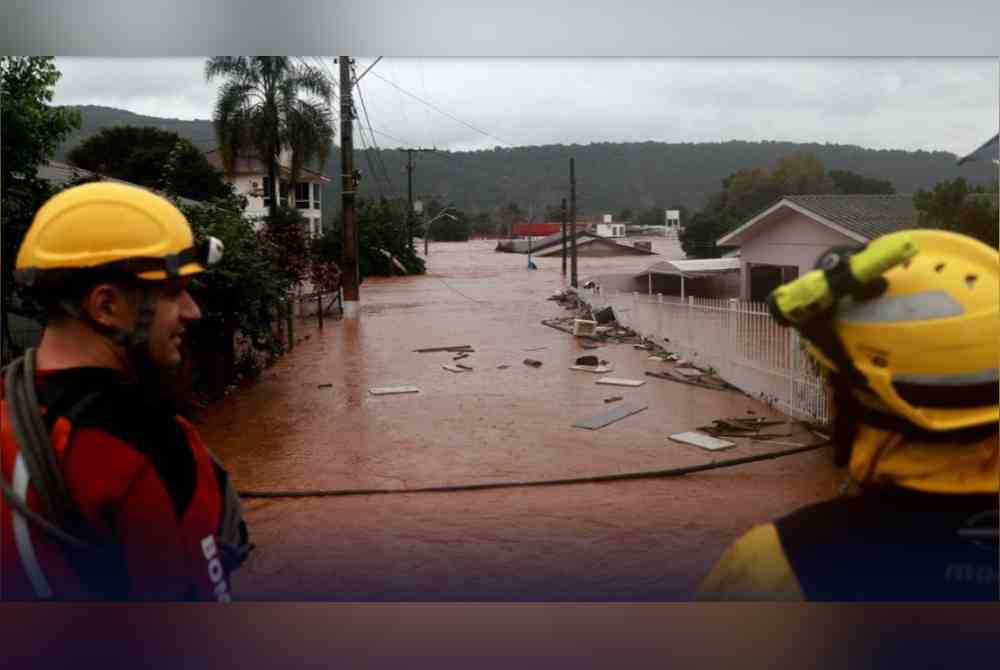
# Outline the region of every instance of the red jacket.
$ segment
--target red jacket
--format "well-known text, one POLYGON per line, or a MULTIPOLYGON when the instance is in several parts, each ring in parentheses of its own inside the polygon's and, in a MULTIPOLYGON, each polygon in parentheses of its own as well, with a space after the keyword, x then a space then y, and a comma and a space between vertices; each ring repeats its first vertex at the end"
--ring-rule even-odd
MULTIPOLYGON (((0 600, 33 600, 46 597, 61 600, 230 600, 229 578, 215 543, 224 508, 219 475, 194 426, 144 398, 110 369, 78 368, 36 374, 37 394, 69 494, 79 507, 88 543, 102 547, 102 552, 78 554, 31 522, 0 497, 0 600)), ((0 383, 0 467, 7 483, 17 491, 19 483, 15 470, 19 452, 0 383)), ((37 493, 29 481, 25 501, 35 512, 40 512, 37 493)))

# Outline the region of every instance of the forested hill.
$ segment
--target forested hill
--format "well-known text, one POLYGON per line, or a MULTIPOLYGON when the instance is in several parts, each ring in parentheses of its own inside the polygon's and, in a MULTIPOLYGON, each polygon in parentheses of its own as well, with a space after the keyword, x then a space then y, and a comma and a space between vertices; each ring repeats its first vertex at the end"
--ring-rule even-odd
MULTIPOLYGON (((991 184, 996 178, 996 167, 986 161, 957 167, 955 155, 942 151, 874 150, 848 145, 729 141, 720 143, 597 143, 586 145, 548 145, 465 152, 414 153, 414 197, 435 198, 470 212, 489 210, 515 201, 526 214, 533 209, 537 215, 569 195, 569 158, 575 158, 579 212, 584 215, 678 205, 700 210, 708 196, 720 190, 720 181, 738 169, 773 166, 779 158, 794 152, 813 152, 829 170, 848 170, 868 177, 889 180, 900 194, 930 188, 939 181, 963 176, 973 184, 991 184)), ((176 132, 204 149, 216 145, 210 120, 185 121, 150 117, 107 107, 81 106, 82 126, 60 149, 56 157, 62 160, 71 148, 106 125, 149 125, 176 132)), ((360 188, 361 197, 406 196, 406 152, 385 147, 379 152, 365 152, 356 134, 355 167, 364 173, 360 188)), ((333 148, 324 171, 332 179, 324 194, 328 202, 339 196, 339 150, 333 148)))

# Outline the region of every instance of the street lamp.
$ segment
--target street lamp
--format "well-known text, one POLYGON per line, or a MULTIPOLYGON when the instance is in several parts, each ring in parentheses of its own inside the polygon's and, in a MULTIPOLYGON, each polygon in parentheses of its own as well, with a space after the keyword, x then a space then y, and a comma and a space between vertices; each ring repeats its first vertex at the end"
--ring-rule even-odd
POLYGON ((450 208, 445 208, 426 223, 424 232, 425 252, 425 258, 428 254, 428 243, 430 231, 430 227, 433 222, 442 217, 446 216, 455 221, 459 219, 446 211, 450 208))

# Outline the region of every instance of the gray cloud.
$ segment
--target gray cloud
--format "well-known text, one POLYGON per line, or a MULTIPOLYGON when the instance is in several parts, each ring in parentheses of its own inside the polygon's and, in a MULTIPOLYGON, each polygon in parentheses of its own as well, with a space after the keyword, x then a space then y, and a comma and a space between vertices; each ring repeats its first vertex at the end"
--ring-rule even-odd
MULTIPOLYGON (((848 59, 826 60, 767 59, 386 59, 361 81, 362 90, 380 146, 433 146, 457 150, 509 145, 635 141, 695 142, 737 139, 843 143, 881 149, 944 150, 963 155, 997 131, 1000 82, 997 61, 980 59, 848 59), (432 110, 384 81, 389 80, 490 136, 432 110)), ((102 104, 150 115, 183 118, 210 118, 217 85, 203 80, 203 59, 59 59, 63 77, 55 91, 58 104, 102 104)), ((373 59, 358 59, 360 69, 373 59)), ((326 66, 337 71, 328 57, 326 66)))

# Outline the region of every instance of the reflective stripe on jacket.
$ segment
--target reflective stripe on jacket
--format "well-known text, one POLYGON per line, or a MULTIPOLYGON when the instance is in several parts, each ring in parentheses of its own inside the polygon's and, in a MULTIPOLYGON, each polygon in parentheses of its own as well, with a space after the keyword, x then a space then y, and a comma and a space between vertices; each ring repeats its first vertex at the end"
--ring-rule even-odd
POLYGON ((773 523, 756 526, 730 546, 698 589, 697 600, 894 600, 997 600, 1000 589, 997 579, 997 493, 1000 486, 997 433, 971 441, 915 440, 868 426, 861 426, 849 466, 852 478, 859 484, 861 492, 804 508, 773 523))
MULTIPOLYGON (((0 599, 5 600, 230 600, 229 581, 215 542, 222 514, 222 498, 214 464, 192 425, 141 399, 134 389, 123 384, 113 371, 91 367, 38 374, 38 392, 52 444, 69 492, 85 523, 85 541, 100 548, 95 552, 75 552, 24 517, 4 499, 0 500, 0 555, 2 575, 0 599), (82 395, 100 392, 72 422, 62 412, 75 405, 82 395)), ((19 453, 4 399, 0 408, 0 467, 6 480, 12 482, 31 510, 40 511, 37 492, 17 466, 19 453)))

